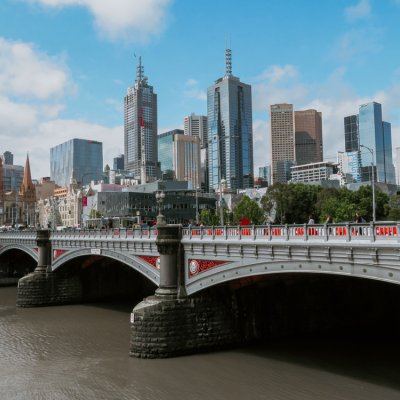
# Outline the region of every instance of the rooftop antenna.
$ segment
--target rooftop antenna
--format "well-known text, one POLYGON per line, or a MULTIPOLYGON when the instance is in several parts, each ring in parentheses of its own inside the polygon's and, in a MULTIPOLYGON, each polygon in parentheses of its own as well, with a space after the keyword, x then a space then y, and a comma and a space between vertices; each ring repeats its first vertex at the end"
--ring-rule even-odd
POLYGON ((228 38, 226 38, 225 60, 225 68, 226 66, 225 76, 232 76, 232 52, 230 48, 230 39, 228 38))

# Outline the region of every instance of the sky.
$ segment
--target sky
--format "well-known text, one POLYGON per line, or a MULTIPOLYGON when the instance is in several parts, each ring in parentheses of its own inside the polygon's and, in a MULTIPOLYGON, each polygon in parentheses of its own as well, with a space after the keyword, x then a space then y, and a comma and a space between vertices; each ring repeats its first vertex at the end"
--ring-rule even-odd
POLYGON ((158 96, 158 133, 183 127, 183 117, 192 113, 207 115, 206 91, 225 71, 225 47, 231 47, 233 74, 252 86, 254 153, 255 173, 270 160, 269 105, 279 103, 292 103, 295 110, 314 109, 322 112, 323 126, 324 160, 335 161, 337 151, 344 151, 343 117, 358 113, 359 105, 372 101, 382 103, 384 121, 391 122, 393 150, 400 145, 400 53, 398 49, 400 34, 400 0, 294 0, 281 2, 272 0, 0 0, 0 154, 7 150, 14 154, 14 164, 23 165, 29 153, 32 176, 38 178, 50 175, 50 148, 73 138, 103 141, 103 163, 112 166, 113 158, 124 152, 123 125, 123 99, 129 86, 135 81, 138 56, 142 57, 145 74, 158 96))

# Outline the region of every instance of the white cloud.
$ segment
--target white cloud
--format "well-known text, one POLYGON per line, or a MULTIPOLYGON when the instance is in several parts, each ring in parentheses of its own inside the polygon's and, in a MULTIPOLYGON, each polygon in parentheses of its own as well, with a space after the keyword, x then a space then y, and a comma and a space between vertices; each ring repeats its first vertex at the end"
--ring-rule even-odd
POLYGON ((199 82, 193 78, 189 78, 185 83, 185 87, 184 94, 185 97, 191 98, 203 101, 207 100, 207 92, 199 88, 199 82))
POLYGON ((15 164, 24 165, 27 152, 29 153, 33 177, 49 176, 50 159, 50 147, 57 145, 73 138, 79 138, 97 140, 103 142, 104 163, 109 163, 116 154, 121 152, 123 145, 123 126, 110 128, 84 121, 59 119, 59 116, 64 107, 64 96, 74 87, 70 80, 66 67, 61 59, 51 57, 38 51, 30 43, 12 42, 0 37, 0 141, 2 145, 1 152, 8 150, 14 154, 15 164))
POLYGON ((156 35, 162 32, 166 25, 168 17, 168 7, 172 0, 26 0, 32 3, 38 3, 48 7, 82 6, 87 8, 94 17, 95 24, 101 34, 112 40, 123 38, 129 41, 142 42, 148 40, 151 36, 156 35))
POLYGON ((15 96, 19 96, 32 97, 40 100, 44 100, 54 96, 60 96, 64 94, 68 84, 68 74, 65 67, 60 59, 53 59, 46 55, 35 50, 31 44, 20 42, 12 42, 0 37, 0 93, 15 96))
POLYGON ((369 0, 360 0, 356 5, 350 6, 346 8, 345 8, 344 12, 345 16, 348 21, 353 21, 361 19, 367 18, 370 16, 371 12, 371 6, 369 2, 369 0))
POLYGON ((348 62, 351 60, 364 61, 365 56, 378 53, 383 48, 380 42, 382 37, 382 30, 372 29, 354 29, 347 32, 340 36, 334 46, 333 51, 335 58, 342 62, 348 62))

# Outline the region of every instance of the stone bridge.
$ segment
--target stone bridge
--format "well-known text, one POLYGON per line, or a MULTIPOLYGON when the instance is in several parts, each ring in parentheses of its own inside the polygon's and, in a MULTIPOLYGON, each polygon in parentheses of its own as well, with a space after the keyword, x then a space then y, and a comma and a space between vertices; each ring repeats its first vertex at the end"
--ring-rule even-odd
POLYGON ((157 287, 155 295, 147 298, 136 306, 131 315, 132 334, 131 355, 143 357, 162 357, 224 347, 242 341, 237 328, 237 314, 230 298, 215 298, 209 290, 216 286, 229 289, 230 285, 257 279, 262 276, 292 273, 356 277, 400 284, 400 226, 396 223, 348 224, 316 225, 194 227, 186 228, 176 225, 159 224, 156 229, 127 229, 66 231, 62 232, 38 231, 10 231, 0 233, 0 256, 11 250, 24 252, 38 262, 35 271, 19 281, 18 296, 18 305, 24 307, 65 303, 80 301, 81 289, 76 277, 68 276, 68 262, 83 256, 99 256, 116 260, 139 272, 157 287))

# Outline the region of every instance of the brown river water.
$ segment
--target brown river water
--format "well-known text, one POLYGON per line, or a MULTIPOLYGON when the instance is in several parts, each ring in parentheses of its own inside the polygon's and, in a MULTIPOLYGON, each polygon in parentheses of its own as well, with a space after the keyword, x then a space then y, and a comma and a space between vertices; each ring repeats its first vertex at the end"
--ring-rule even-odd
POLYGON ((400 400, 400 346, 392 343, 372 343, 350 335, 347 342, 283 341, 228 351, 157 360, 138 359, 129 357, 129 322, 131 305, 106 303, 23 309, 16 307, 16 287, 0 287, 0 400, 70 400, 74 399, 97 400, 105 399, 176 400, 224 399, 317 400, 343 399, 354 400, 400 400))

